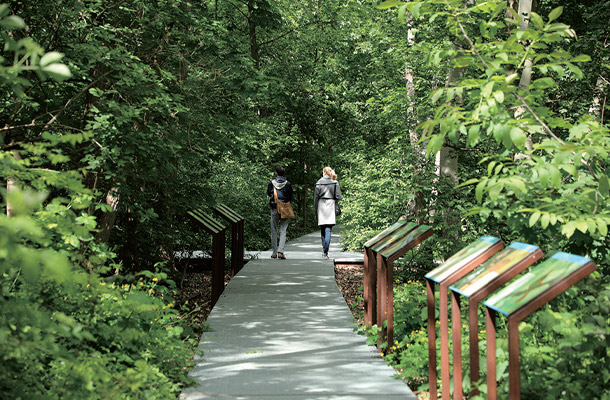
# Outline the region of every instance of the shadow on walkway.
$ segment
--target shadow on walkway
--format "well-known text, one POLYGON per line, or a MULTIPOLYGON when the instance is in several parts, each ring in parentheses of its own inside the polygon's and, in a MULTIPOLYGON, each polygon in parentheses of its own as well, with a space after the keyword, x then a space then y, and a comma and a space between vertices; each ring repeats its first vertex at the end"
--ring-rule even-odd
POLYGON ((317 232, 287 243, 285 250, 287 260, 270 259, 271 251, 258 253, 259 258, 249 262, 231 281, 208 318, 211 330, 203 334, 199 348, 203 355, 195 358, 197 364, 189 374, 198 381, 196 386, 184 390, 180 399, 201 399, 218 398, 230 400, 267 399, 356 400, 393 399, 416 400, 415 394, 401 381, 393 378, 395 371, 380 358, 375 347, 365 345, 365 337, 356 333, 352 316, 334 280, 333 258, 362 258, 361 254, 340 252, 338 233, 333 233, 329 260, 322 260, 320 237, 317 232))

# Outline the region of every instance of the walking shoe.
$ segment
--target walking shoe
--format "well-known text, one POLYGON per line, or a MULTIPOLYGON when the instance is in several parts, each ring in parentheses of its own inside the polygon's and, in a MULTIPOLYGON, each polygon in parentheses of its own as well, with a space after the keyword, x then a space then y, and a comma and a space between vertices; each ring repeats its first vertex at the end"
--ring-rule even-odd
POLYGON ((272 259, 276 259, 278 257, 277 254, 272 254, 271 257, 272 259))
POLYGON ((324 253, 323 255, 323 259, 326 260, 330 259, 329 258, 327 253, 324 253))
POLYGON ((282 253, 278 253, 278 255, 277 255, 279 259, 286 259, 285 255, 282 253))

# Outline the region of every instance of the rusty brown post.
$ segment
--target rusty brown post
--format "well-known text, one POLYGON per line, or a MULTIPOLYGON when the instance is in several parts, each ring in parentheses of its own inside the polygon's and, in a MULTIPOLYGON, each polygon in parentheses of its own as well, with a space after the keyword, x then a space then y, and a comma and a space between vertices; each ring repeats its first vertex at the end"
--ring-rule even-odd
POLYGON ((453 291, 451 292, 452 312, 452 331, 453 353, 453 372, 454 383, 453 394, 453 400, 463 400, 462 379, 462 366, 461 335, 462 328, 461 321, 461 313, 460 300, 459 295, 453 291))
POLYGON ((436 357, 437 359, 436 350, 436 328, 435 323, 436 319, 435 315, 436 305, 435 307, 434 282, 426 278, 427 302, 428 328, 428 341, 429 363, 429 381, 430 399, 437 399, 437 380, 436 357))
POLYGON ((440 284, 439 295, 440 302, 439 307, 439 319, 440 323, 439 325, 440 335, 441 381, 441 395, 443 400, 450 400, 450 379, 449 346, 448 305, 448 291, 449 283, 444 282, 440 284))
POLYGON ((213 248, 212 265, 212 306, 215 305, 220 296, 224 290, 224 273, 225 251, 225 236, 224 231, 221 233, 212 235, 213 248))
MULTIPOLYGON (((448 305, 447 290, 449 286, 467 274, 480 264, 484 262, 495 253, 503 248, 503 243, 497 238, 484 236, 452 256, 441 265, 425 275, 429 287, 428 296, 434 293, 434 283, 439 284, 439 309, 441 352, 441 383, 443 399, 448 399, 450 395, 449 353, 448 334, 448 305)), ((434 371, 434 376, 436 377, 436 333, 429 327, 428 331, 429 349, 429 359, 430 371, 434 371)), ((430 400, 438 399, 436 378, 430 379, 430 400)), ((428 307, 435 306, 434 301, 428 301, 428 307)), ((428 310, 428 315, 434 315, 435 310, 428 310)))
POLYGON ((495 369, 489 370, 496 365, 495 354, 495 326, 493 336, 490 333, 490 326, 495 319, 495 312, 500 312, 507 315, 509 355, 509 400, 520 400, 519 334, 518 327, 519 322, 584 278, 595 270, 596 266, 590 259, 566 253, 558 252, 544 262, 530 269, 529 273, 515 280, 503 289, 489 298, 485 303, 488 316, 487 338, 488 344, 487 362, 488 366, 488 399, 496 400, 497 396, 495 369), (493 354, 490 349, 493 344, 493 354), (489 377, 492 371, 493 376, 489 377))
MULTIPOLYGON (((470 372, 471 382, 476 382, 479 378, 478 331, 478 318, 476 314, 479 302, 508 281, 541 258, 544 253, 536 246, 515 242, 508 247, 498 253, 450 287, 452 294, 452 298, 458 299, 460 294, 468 298, 470 365, 470 372)), ((456 344, 455 339, 453 344, 454 354, 454 362, 453 366, 454 376, 454 399, 462 397, 462 381, 456 379, 458 373, 462 377, 462 361, 461 357, 456 358, 456 344)), ((461 342, 457 342, 458 346, 461 353, 461 342)), ((459 312, 456 318, 461 318, 459 312)), ((452 313, 453 318, 457 315, 452 313)), ((459 326, 461 330, 461 320, 459 326)))
POLYGON ((364 317, 367 328, 371 328, 373 321, 377 322, 377 298, 376 300, 377 272, 376 257, 371 248, 364 248, 364 287, 363 291, 364 303, 364 309, 365 313, 364 317))
MULTIPOLYGON (((388 266, 385 259, 378 253, 377 258, 377 319, 376 324, 381 330, 378 339, 378 346, 380 345, 385 337, 385 330, 382 323, 387 319, 388 307, 387 299, 388 291, 388 277, 387 270, 388 266)), ((390 347, 388 343, 388 349, 390 347)))
POLYGON ((508 336, 508 351, 509 363, 508 367, 509 373, 509 400, 520 400, 520 362, 519 358, 520 354, 520 340, 518 328, 519 321, 514 318, 509 317, 507 322, 508 336))
POLYGON ((364 245, 364 288, 363 292, 364 302, 364 313, 365 325, 368 327, 377 322, 377 293, 376 289, 377 285, 377 256, 375 251, 373 251, 373 247, 385 240, 407 223, 405 220, 400 220, 395 223, 367 241, 364 245))
POLYGON ((497 386, 496 371, 497 367, 496 350, 496 334, 497 336, 496 328, 496 311, 488 307, 486 309, 486 333, 487 349, 486 353, 487 367, 487 380, 488 400, 497 400, 497 386))
POLYGON ((244 242, 243 237, 244 227, 243 222, 245 219, 231 209, 223 204, 219 204, 213 207, 216 214, 220 216, 231 225, 231 272, 231 278, 240 271, 243 265, 244 253, 244 242))
POLYGON ((394 267, 393 264, 397 259, 432 235, 434 232, 432 228, 426 225, 422 225, 410 230, 403 236, 397 236, 395 240, 388 242, 384 248, 379 250, 377 257, 377 262, 379 270, 378 279, 378 291, 380 294, 378 301, 378 326, 383 327, 383 322, 387 321, 387 325, 384 336, 382 328, 381 338, 385 336, 388 342, 388 348, 393 341, 393 285, 394 281, 393 272, 394 267))
POLYGON ((209 214, 200 209, 189 211, 187 214, 194 222, 204 229, 204 231, 212 236, 212 306, 214 305, 224 290, 224 271, 225 249, 225 236, 226 226, 221 222, 215 219, 209 214))

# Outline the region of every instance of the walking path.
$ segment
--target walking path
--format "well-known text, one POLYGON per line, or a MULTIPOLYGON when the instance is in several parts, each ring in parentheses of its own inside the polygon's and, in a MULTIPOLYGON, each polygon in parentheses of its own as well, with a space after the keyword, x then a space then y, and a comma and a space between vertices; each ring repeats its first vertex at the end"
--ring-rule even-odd
POLYGON ((418 400, 407 385, 393 377, 395 371, 380 358, 376 348, 365 344, 366 338, 356 332, 351 313, 334 279, 333 258, 363 258, 361 253, 340 253, 339 235, 334 231, 328 260, 323 260, 319 233, 310 234, 288 243, 285 249, 287 260, 270 259, 271 251, 260 253, 259 258, 248 263, 229 283, 207 320, 212 330, 203 334, 199 348, 201 354, 195 358, 196 364, 190 374, 198 383, 182 392, 180 399, 269 400, 378 400, 418 400))

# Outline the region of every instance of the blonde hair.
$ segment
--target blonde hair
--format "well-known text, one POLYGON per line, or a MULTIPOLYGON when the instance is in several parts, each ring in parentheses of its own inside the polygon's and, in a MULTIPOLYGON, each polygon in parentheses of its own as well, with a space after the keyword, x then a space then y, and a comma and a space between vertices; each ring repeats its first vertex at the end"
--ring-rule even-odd
POLYGON ((335 180, 337 179, 337 175, 334 170, 330 167, 326 166, 323 170, 322 176, 328 175, 331 179, 335 180))

